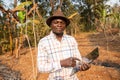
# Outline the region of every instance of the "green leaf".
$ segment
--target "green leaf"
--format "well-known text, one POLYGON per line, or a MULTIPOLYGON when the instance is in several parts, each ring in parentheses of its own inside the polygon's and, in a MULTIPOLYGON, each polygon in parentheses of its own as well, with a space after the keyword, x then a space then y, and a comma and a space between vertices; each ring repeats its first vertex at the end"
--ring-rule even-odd
POLYGON ((24 6, 29 6, 33 3, 31 1, 27 1, 22 3, 15 8, 19 9, 26 7, 24 6))
POLYGON ((19 11, 18 13, 18 17, 21 23, 23 23, 25 18, 25 12, 23 11, 19 11))

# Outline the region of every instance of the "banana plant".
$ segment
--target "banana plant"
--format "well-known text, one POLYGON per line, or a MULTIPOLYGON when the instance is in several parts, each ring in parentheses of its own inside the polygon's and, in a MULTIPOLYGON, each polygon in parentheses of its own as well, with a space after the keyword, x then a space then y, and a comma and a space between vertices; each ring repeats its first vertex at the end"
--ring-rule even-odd
POLYGON ((116 24, 115 28, 116 27, 119 27, 120 29, 120 11, 119 7, 115 6, 116 7, 113 7, 112 11, 112 15, 114 19, 113 22, 114 24, 115 22, 114 26, 116 24))

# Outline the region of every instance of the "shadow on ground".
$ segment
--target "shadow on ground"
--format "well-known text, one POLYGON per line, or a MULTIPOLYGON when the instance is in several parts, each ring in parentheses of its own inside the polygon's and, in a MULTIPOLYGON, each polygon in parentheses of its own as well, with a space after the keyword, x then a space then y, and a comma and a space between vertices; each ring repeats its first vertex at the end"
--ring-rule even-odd
POLYGON ((109 67, 119 70, 120 70, 120 64, 113 62, 109 60, 104 61, 96 60, 96 61, 92 63, 92 64, 100 66, 109 67))

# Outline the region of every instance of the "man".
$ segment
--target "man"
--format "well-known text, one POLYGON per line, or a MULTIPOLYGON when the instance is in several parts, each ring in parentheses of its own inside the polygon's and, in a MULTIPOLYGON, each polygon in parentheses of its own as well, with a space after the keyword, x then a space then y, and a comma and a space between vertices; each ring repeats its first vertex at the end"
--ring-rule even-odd
POLYGON ((65 17, 61 11, 61 9, 59 9, 52 15, 54 16, 49 17, 46 22, 47 24, 51 29, 51 33, 47 36, 43 38, 39 41, 38 48, 38 57, 37 55, 38 70, 41 72, 46 72, 50 73, 48 79, 49 80, 79 80, 75 74, 71 76, 70 76, 72 72, 74 66, 78 65, 78 62, 82 62, 82 63, 83 64, 79 65, 80 71, 84 71, 89 69, 90 67, 91 66, 86 63, 83 62, 82 61, 81 56, 79 52, 77 43, 75 39, 71 36, 63 34, 65 29, 70 23, 69 19, 65 17))

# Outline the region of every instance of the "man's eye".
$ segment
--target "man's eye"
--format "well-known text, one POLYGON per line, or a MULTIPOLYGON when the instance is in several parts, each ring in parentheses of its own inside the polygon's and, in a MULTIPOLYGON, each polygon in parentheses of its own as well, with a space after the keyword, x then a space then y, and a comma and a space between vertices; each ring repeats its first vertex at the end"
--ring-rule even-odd
POLYGON ((53 23, 57 24, 59 22, 55 21, 53 23))
POLYGON ((65 24, 65 22, 61 22, 61 24, 65 24))

